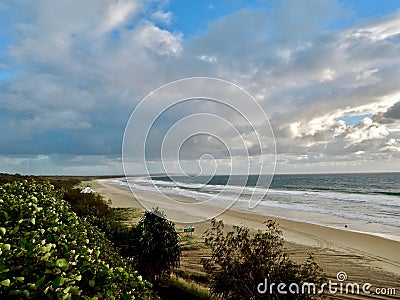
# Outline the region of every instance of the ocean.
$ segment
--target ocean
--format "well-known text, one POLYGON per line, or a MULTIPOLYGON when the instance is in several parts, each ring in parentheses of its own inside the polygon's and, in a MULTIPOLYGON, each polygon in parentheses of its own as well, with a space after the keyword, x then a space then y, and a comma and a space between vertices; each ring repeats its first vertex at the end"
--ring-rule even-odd
POLYGON ((265 178, 254 175, 247 176, 235 175, 231 176, 217 175, 210 177, 191 177, 175 176, 172 181, 168 176, 132 177, 113 180, 111 183, 127 187, 127 179, 134 190, 151 192, 158 191, 171 196, 175 195, 188 197, 216 207, 227 207, 232 203, 232 209, 316 224, 377 235, 396 240, 400 240, 400 173, 367 173, 363 174, 318 174, 296 175, 276 175, 272 178, 265 178), (249 210, 248 203, 251 196, 256 194, 263 200, 254 208, 249 210))

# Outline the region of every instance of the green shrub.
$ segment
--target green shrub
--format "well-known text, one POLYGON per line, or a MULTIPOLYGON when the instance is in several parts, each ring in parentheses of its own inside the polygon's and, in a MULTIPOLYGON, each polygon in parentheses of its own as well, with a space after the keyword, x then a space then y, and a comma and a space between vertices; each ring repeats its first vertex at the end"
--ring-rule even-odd
POLYGON ((132 239, 127 241, 127 245, 121 253, 130 258, 133 266, 144 276, 152 282, 156 282, 164 276, 169 276, 173 268, 179 266, 181 251, 179 243, 180 238, 178 233, 176 232, 174 223, 167 220, 164 214, 157 209, 152 209, 154 210, 145 212, 137 226, 130 229, 132 239))
POLYGON ((150 299, 150 284, 142 279, 136 272, 131 271, 124 261, 116 252, 110 243, 98 229, 72 212, 68 203, 61 199, 61 194, 50 184, 39 184, 24 181, 4 184, 0 189, 0 299, 142 299, 150 299))
POLYGON ((81 188, 65 188, 63 195, 63 199, 70 203, 72 209, 79 217, 86 218, 102 218, 109 219, 113 216, 113 211, 104 198, 101 194, 95 193, 81 193, 81 188))
POLYGON ((310 299, 314 295, 300 294, 286 294, 272 293, 260 294, 256 288, 267 279, 269 283, 284 283, 288 285, 293 284, 312 283, 321 284, 325 279, 322 271, 310 255, 309 259, 303 264, 298 264, 289 259, 283 251, 283 242, 282 233, 272 221, 267 221, 265 230, 252 234, 247 227, 234 226, 233 231, 227 233, 223 232, 223 222, 213 219, 211 228, 206 231, 206 244, 211 247, 212 253, 211 258, 202 259, 203 267, 210 277, 211 281, 210 288, 212 294, 222 299, 240 300, 255 299, 310 299))

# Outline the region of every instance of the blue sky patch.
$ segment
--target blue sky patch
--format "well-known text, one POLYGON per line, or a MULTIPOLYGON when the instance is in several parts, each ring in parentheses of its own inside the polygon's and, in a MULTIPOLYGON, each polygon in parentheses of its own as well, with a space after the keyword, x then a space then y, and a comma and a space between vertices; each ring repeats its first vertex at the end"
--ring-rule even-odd
POLYGON ((341 117, 335 119, 336 121, 341 120, 345 121, 346 125, 351 126, 357 126, 360 122, 363 119, 367 117, 372 118, 373 114, 363 114, 361 115, 345 115, 341 117))

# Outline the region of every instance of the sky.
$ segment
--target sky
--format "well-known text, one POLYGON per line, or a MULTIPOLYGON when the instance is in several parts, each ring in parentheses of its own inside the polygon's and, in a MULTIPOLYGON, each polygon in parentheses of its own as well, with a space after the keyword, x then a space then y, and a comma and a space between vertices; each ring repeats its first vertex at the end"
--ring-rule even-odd
MULTIPOLYGON (((400 171, 400 28, 400 0, 303 0, 235 0, 231 1, 75 0, 7 0, 0 3, 0 166, 0 172, 27 174, 108 175, 123 173, 122 145, 125 129, 132 112, 149 93, 170 82, 189 77, 212 77, 232 82, 250 94, 266 114, 275 137, 277 173, 378 172, 400 171)), ((216 133, 226 144, 220 143, 209 136, 197 135, 183 144, 186 150, 181 159, 190 172, 213 170, 206 157, 229 166, 228 158, 240 169, 247 157, 236 148, 238 137, 218 126, 215 118, 216 133), (230 145, 232 151, 225 151, 222 145, 230 145)), ((161 172, 157 151, 169 127, 178 122, 180 117, 198 112, 211 113, 236 120, 224 107, 202 104, 197 100, 167 112, 152 127, 153 140, 148 143, 148 162, 154 172, 161 172)), ((237 134, 245 137, 244 143, 250 150, 259 147, 239 121, 237 134)), ((132 172, 145 173, 137 152, 132 155, 132 172)), ((256 128, 266 125, 257 118, 258 111, 250 111, 247 116, 256 128)), ((259 151, 249 151, 252 161, 261 161, 259 151)), ((156 100, 148 109, 157 111, 163 104, 156 100)), ((176 166, 176 160, 168 155, 168 163, 176 166)), ((136 133, 129 133, 134 141, 136 133)))

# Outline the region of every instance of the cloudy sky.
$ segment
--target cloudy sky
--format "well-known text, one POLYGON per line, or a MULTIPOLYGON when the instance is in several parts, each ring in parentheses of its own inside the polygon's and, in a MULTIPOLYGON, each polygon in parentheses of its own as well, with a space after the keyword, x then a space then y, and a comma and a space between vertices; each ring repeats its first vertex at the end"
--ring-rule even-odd
MULTIPOLYGON (((391 171, 400 170, 400 0, 335 1, 331 0, 251 0, 216 1, 200 0, 187 1, 115 0, 4 0, 0 5, 0 172, 31 174, 122 174, 122 142, 125 128, 132 111, 147 94, 166 83, 187 77, 208 76, 233 82, 250 93, 267 114, 276 139, 277 171, 281 173, 391 171)), ((214 146, 198 136, 186 145, 209 152, 214 146)), ((162 136, 167 123, 160 120, 152 130, 162 136)), ((215 149, 223 159, 220 144, 215 149)), ((138 166, 137 173, 144 172, 138 166)))

